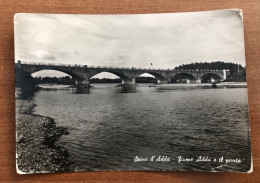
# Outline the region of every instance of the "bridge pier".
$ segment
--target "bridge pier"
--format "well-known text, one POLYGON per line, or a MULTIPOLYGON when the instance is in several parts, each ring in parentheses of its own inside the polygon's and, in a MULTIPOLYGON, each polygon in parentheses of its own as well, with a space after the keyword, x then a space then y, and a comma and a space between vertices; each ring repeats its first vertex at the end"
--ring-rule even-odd
POLYGON ((130 83, 135 85, 136 84, 136 80, 134 79, 133 79, 130 81, 132 82, 130 83))
POLYGON ((125 79, 122 79, 122 85, 129 84, 130 84, 130 81, 125 79))
POLYGON ((212 77, 210 80, 211 83, 214 83, 215 81, 214 77, 213 79, 212 77))
POLYGON ((77 88, 89 88, 90 87, 90 83, 88 79, 81 79, 83 80, 78 79, 78 81, 77 79, 75 84, 77 88))
POLYGON ((136 80, 134 79, 129 80, 125 79, 122 79, 122 85, 135 85, 136 84, 136 80))
POLYGON ((201 83, 201 79, 197 79, 196 78, 195 83, 201 83))
POLYGON ((228 70, 223 70, 223 78, 221 79, 226 80, 227 79, 227 75, 226 71, 228 70))
POLYGON ((159 84, 167 84, 168 82, 168 80, 164 80, 158 79, 157 82, 159 84))

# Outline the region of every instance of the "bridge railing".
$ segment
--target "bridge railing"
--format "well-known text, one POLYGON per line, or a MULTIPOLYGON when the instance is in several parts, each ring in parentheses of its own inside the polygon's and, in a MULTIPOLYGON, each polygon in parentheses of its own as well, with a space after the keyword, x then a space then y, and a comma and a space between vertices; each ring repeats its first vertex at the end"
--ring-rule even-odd
POLYGON ((135 67, 121 67, 105 66, 100 66, 88 65, 74 64, 70 64, 54 63, 38 62, 29 62, 21 61, 20 63, 24 65, 34 65, 51 66, 57 66, 74 67, 80 67, 84 68, 82 67, 94 68, 111 69, 129 69, 127 70, 131 69, 146 70, 175 70, 173 69, 165 68, 161 69, 163 68, 143 68, 137 67, 139 68, 135 67))
POLYGON ((143 70, 156 71, 160 70, 161 71, 170 71, 174 70, 184 72, 197 72, 195 71, 206 72, 222 71, 224 70, 214 70, 210 69, 210 70, 190 69, 179 69, 161 68, 149 68, 131 67, 121 67, 103 66, 86 65, 76 64, 70 64, 54 63, 38 62, 34 62, 18 61, 23 65, 35 65, 52 66, 57 66, 74 67, 78 67, 85 68, 83 67, 92 68, 110 69, 124 69, 131 70, 129 69, 139 70, 143 70))
POLYGON ((217 72, 224 71, 220 69, 220 70, 215 69, 217 70, 213 69, 214 70, 210 69, 211 70, 207 69, 205 70, 199 69, 175 69, 178 71, 183 71, 194 72, 198 71, 203 72, 215 72, 216 71, 217 72))

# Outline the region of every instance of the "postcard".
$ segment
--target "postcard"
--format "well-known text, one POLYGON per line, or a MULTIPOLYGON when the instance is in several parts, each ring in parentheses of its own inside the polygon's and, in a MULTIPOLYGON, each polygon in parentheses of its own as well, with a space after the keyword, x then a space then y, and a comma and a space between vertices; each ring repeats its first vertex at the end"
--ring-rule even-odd
POLYGON ((105 15, 85 14, 45 14, 23 13, 16 14, 14 18, 15 46, 16 144, 16 166, 18 174, 90 171, 198 171, 221 172, 242 172, 249 173, 253 171, 252 164, 245 56, 242 9, 228 9, 202 12, 174 13, 105 15))

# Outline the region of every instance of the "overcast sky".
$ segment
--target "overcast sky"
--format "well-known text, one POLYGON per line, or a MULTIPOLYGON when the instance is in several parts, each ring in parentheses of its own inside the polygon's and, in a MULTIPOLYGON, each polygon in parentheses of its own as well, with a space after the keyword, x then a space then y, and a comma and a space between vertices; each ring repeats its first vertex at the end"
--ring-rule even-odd
POLYGON ((234 10, 220 10, 216 11, 185 13, 146 14, 130 15, 79 15, 57 14, 17 14, 15 17, 15 60, 58 63, 69 64, 78 64, 104 66, 137 67, 150 67, 151 62, 154 68, 173 68, 182 64, 188 64, 192 62, 216 61, 233 62, 245 66, 243 31, 243 27, 241 17, 238 11, 234 10))

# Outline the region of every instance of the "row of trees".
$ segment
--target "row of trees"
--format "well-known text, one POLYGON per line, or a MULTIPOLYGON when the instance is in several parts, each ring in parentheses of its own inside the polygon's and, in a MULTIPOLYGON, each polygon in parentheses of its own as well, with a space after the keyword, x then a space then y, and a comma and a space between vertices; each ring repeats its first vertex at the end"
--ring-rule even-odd
POLYGON ((74 85, 75 83, 75 79, 73 79, 69 76, 64 76, 66 77, 36 77, 35 79, 39 84, 50 83, 64 84, 67 85, 74 85))
MULTIPOLYGON (((39 84, 50 83, 64 84, 69 85, 74 85, 76 81, 72 78, 68 76, 64 76, 66 77, 59 77, 61 78, 55 77, 36 77, 35 79, 39 84)), ((112 79, 108 78, 101 78, 103 79, 96 78, 92 78, 91 80, 90 78, 90 83, 120 83, 123 81, 119 78, 112 79)), ((138 77, 136 80, 137 83, 155 83, 158 81, 155 78, 151 77, 138 77)))
POLYGON ((212 70, 210 69, 218 70, 222 70, 227 69, 225 70, 230 70, 230 76, 240 75, 238 74, 243 73, 245 73, 245 68, 241 65, 229 62, 227 63, 221 61, 218 61, 214 62, 199 62, 188 64, 183 64, 177 67, 174 68, 177 69, 191 69, 197 70, 195 69, 204 70, 212 70))
POLYGON ((212 70, 210 69, 217 70, 228 70, 230 71, 230 75, 226 80, 226 81, 241 82, 245 82, 246 80, 246 68, 241 65, 234 63, 229 62, 227 63, 221 61, 218 61, 214 62, 200 62, 188 64, 184 64, 174 68, 177 69, 192 69, 197 70, 195 69, 204 70, 212 70))

